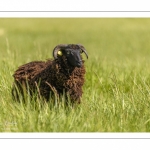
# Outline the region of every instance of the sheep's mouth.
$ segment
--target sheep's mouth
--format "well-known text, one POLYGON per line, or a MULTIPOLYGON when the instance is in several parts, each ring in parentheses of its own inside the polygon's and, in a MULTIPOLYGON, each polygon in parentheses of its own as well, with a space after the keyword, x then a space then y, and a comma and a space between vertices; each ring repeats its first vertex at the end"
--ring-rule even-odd
POLYGON ((82 61, 79 61, 79 63, 78 61, 76 65, 79 69, 82 65, 82 61))

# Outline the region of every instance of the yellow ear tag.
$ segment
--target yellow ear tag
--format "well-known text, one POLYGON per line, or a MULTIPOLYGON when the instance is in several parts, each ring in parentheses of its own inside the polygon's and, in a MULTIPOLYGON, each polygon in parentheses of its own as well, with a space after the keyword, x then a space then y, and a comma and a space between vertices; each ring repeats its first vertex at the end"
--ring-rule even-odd
POLYGON ((62 56, 62 51, 59 50, 57 54, 60 56, 62 56))

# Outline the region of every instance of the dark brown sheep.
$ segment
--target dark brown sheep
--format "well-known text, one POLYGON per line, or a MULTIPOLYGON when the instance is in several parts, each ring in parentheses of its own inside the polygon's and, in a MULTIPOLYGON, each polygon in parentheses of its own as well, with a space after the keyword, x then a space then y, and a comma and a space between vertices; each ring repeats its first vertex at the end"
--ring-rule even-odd
POLYGON ((44 99, 48 101, 50 97, 51 96, 55 94, 55 95, 59 96, 65 94, 65 96, 70 98, 71 102, 75 102, 80 103, 82 95, 82 87, 84 83, 84 78, 85 72, 84 61, 82 58, 81 54, 83 51, 88 59, 88 55, 85 49, 82 45, 78 44, 69 44, 67 45, 62 44, 58 45, 54 48, 53 53, 54 60, 40 61, 36 61, 30 62, 19 67, 15 72, 13 76, 14 78, 14 82, 12 90, 13 99, 14 98, 19 100, 19 93, 24 97, 28 90, 29 94, 30 92, 31 98, 33 93, 37 92, 39 96, 44 98, 44 99))

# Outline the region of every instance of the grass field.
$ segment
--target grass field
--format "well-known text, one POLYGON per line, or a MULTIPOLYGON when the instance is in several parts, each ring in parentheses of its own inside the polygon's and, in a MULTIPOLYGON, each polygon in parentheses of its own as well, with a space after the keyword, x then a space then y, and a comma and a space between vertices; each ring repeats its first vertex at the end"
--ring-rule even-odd
POLYGON ((0 132, 150 132, 150 41, 150 19, 144 18, 129 19, 125 18, 86 18, 70 18, 26 19, 1 18, 0 21, 0 132), (26 104, 20 104, 13 101, 11 95, 11 88, 13 81, 12 75, 18 66, 33 60, 44 60, 48 58, 52 58, 52 51, 55 46, 61 43, 80 43, 84 45, 88 52, 89 58, 85 63, 87 73, 86 74, 86 81, 83 89, 84 93, 82 99, 82 104, 75 108, 64 108, 63 105, 51 108, 49 103, 45 104, 42 106, 36 102, 29 102, 26 104))

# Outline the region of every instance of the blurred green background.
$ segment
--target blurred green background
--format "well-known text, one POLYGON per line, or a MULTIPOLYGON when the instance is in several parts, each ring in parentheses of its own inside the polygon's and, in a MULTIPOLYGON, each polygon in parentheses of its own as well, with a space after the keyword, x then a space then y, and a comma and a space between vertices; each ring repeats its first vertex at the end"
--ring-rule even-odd
POLYGON ((45 52, 46 51, 47 56, 43 53, 41 57, 45 58, 46 57, 51 57, 51 52, 56 45, 62 43, 81 43, 86 47, 90 57, 90 59, 107 59, 112 62, 124 59, 135 59, 144 57, 148 57, 150 44, 149 40, 150 38, 150 19, 146 18, 83 18, 31 18, 25 19, 19 18, 15 19, 11 18, 9 19, 0 18, 0 49, 2 58, 7 57, 6 49, 8 43, 10 48, 11 46, 11 51, 16 53, 20 56, 22 61, 27 61, 27 56, 29 60, 31 56, 33 60, 34 59, 39 59, 39 56, 37 56, 38 51, 41 50, 45 52))

